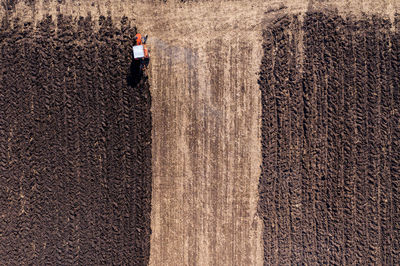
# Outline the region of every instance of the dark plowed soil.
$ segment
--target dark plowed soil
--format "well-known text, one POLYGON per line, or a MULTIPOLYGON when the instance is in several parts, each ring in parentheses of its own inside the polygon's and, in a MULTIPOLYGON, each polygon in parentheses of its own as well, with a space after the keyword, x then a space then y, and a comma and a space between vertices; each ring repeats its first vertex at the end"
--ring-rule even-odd
POLYGON ((131 42, 136 31, 124 18, 120 29, 113 26, 110 18, 100 17, 100 30, 94 30, 91 17, 75 20, 60 16, 54 21, 49 17, 41 22, 34 30, 30 24, 15 22, 6 28, 5 23, 0 33, 0 260, 2 265, 145 265, 149 259, 151 179, 151 101, 147 77, 137 74, 138 66, 131 63, 131 42))
POLYGON ((265 265, 309 264, 358 265, 400 265, 400 101, 400 26, 398 18, 392 28, 390 21, 377 17, 367 17, 362 20, 345 19, 335 14, 307 13, 302 25, 296 17, 281 17, 264 31, 264 48, 265 54, 262 64, 260 82, 262 93, 262 135, 263 157, 259 210, 265 223, 264 239, 265 265), (304 28, 304 54, 297 45, 300 40, 299 29, 304 28))

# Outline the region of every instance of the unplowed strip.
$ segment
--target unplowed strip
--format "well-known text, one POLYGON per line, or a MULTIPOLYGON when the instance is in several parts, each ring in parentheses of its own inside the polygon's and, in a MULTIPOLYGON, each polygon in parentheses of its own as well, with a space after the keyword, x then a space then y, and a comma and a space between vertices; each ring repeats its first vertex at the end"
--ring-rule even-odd
POLYGON ((259 265, 261 256, 257 233, 259 229, 256 215, 257 197, 253 197, 257 187, 259 165, 257 160, 259 104, 258 100, 256 78, 249 70, 254 55, 253 46, 239 39, 227 40, 220 38, 206 44, 205 50, 188 45, 184 47, 176 47, 157 40, 153 42, 153 54, 151 71, 153 106, 153 184, 151 265, 259 265))

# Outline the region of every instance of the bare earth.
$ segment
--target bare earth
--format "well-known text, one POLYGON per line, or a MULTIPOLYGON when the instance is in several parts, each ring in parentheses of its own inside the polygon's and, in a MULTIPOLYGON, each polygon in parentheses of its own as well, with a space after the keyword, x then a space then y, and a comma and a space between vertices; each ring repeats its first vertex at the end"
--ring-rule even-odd
MULTIPOLYGON (((258 187, 260 175, 260 116, 260 95, 257 82, 259 65, 262 57, 261 42, 261 29, 275 17, 284 13, 303 13, 309 8, 333 9, 337 6, 345 15, 349 8, 356 8, 355 3, 331 3, 323 6, 294 2, 289 5, 277 2, 263 3, 256 1, 241 1, 239 2, 198 3, 191 5, 167 5, 163 11, 156 10, 154 17, 148 16, 143 24, 144 32, 151 32, 151 43, 154 50, 150 75, 153 103, 152 107, 153 121, 153 177, 152 208, 151 265, 263 265, 264 261, 262 234, 263 228, 257 215, 258 187)), ((379 10, 387 11, 385 7, 378 7, 372 3, 365 3, 353 13, 358 16, 362 11, 379 10)), ((298 65, 302 64, 300 55, 298 65)))
MULTIPOLYGON (((104 1, 100 4, 82 0, 59 4, 55 1, 38 1, 34 7, 26 6, 22 1, 17 4, 14 15, 24 20, 37 20, 47 13, 55 16, 59 13, 76 17, 85 16, 89 13, 93 16, 110 15, 117 24, 123 16, 127 16, 131 23, 138 27, 138 31, 149 35, 149 44, 152 58, 148 72, 152 99, 152 199, 150 265, 262 265, 264 261, 263 224, 257 213, 259 194, 258 187, 261 174, 261 95, 258 82, 262 53, 262 29, 277 16, 286 13, 300 13, 300 18, 308 10, 337 8, 340 13, 359 15, 363 12, 384 14, 393 19, 395 10, 399 10, 400 3, 396 0, 380 1, 320 1, 255 1, 179 3, 170 0, 167 4, 139 2, 104 1)), ((299 56, 299 67, 303 64, 299 56)), ((303 50, 300 42, 298 49, 303 50)))

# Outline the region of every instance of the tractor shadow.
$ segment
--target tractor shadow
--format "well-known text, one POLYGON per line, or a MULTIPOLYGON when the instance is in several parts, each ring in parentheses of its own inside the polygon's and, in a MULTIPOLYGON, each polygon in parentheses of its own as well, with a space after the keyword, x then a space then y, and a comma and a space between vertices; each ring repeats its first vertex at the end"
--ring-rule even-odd
POLYGON ((130 65, 127 77, 127 82, 128 86, 132 87, 136 87, 144 77, 144 73, 140 66, 140 61, 138 60, 132 60, 130 65))
POLYGON ((137 101, 139 98, 140 102, 150 102, 151 104, 151 96, 147 73, 141 69, 141 64, 139 60, 132 60, 129 69, 128 73, 126 78, 128 87, 131 87, 130 91, 132 95, 137 95, 134 97, 137 101))

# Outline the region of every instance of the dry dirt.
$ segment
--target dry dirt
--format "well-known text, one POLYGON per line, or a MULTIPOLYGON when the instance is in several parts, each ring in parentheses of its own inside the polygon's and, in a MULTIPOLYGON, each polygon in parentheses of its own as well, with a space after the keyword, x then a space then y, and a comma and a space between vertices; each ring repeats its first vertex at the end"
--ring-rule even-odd
MULTIPOLYGON (((148 147, 151 142, 152 186, 148 186, 148 171, 125 175, 133 179, 138 175, 144 175, 137 185, 142 190, 116 193, 127 201, 128 220, 133 220, 145 229, 131 231, 131 224, 123 227, 134 238, 122 248, 113 244, 117 233, 100 234, 101 230, 87 241, 104 241, 98 254, 104 254, 106 261, 123 259, 124 247, 138 256, 130 264, 169 265, 253 265, 319 263, 393 262, 399 259, 398 215, 394 210, 398 201, 398 154, 393 152, 398 145, 396 122, 398 106, 394 86, 396 79, 389 81, 390 93, 374 85, 377 81, 368 85, 363 81, 348 83, 340 78, 340 74, 371 76, 382 67, 394 77, 398 67, 393 48, 378 55, 388 59, 385 65, 374 62, 377 68, 367 72, 362 66, 369 54, 355 55, 353 50, 362 44, 344 45, 346 38, 358 39, 356 33, 364 34, 365 30, 354 26, 360 18, 375 15, 388 18, 391 23, 373 29, 373 33, 390 36, 396 32, 395 13, 400 10, 400 2, 395 0, 291 1, 189 1, 185 3, 175 1, 159 2, 114 0, 92 1, 21 0, 0 10, 3 21, 20 18, 20 25, 29 21, 37 23, 45 16, 69 15, 76 20, 89 14, 93 17, 93 32, 99 31, 102 27, 97 18, 101 15, 109 16, 115 28, 121 28, 123 20, 136 26, 140 32, 148 34, 152 57, 148 74, 149 89, 151 93, 151 119, 149 107, 150 98, 142 95, 142 91, 125 91, 132 100, 124 103, 118 89, 127 85, 122 76, 130 62, 129 37, 124 40, 124 46, 112 46, 118 38, 103 31, 103 38, 93 37, 88 44, 96 53, 95 67, 84 71, 86 76, 95 77, 92 84, 82 86, 99 90, 107 84, 109 91, 105 96, 112 109, 100 104, 97 108, 105 113, 100 118, 93 112, 92 119, 103 119, 101 125, 110 123, 112 131, 108 148, 119 153, 132 142, 119 142, 125 131, 117 116, 120 104, 135 109, 136 104, 145 104, 133 118, 124 116, 125 121, 152 122, 151 136, 147 127, 131 127, 128 134, 139 134, 135 141, 148 147), (340 24, 339 33, 332 29, 338 22, 330 16, 317 15, 318 10, 352 20, 340 24), (151 193, 151 237, 147 217, 138 219, 148 212, 149 193, 151 193), (389 110, 388 125, 374 111, 389 110), (356 101, 360 98, 374 103, 359 108, 356 101), (392 105, 381 103, 384 95, 389 94, 392 105), (341 44, 353 53, 345 57, 341 44), (135 201, 135 193, 142 195, 142 201, 135 201), (332 41, 334 35, 340 39, 339 43, 332 41), (344 229, 351 225, 351 234, 344 229), (114 64, 114 52, 119 59, 114 64), (337 89, 331 95, 329 88, 337 89), (374 146, 376 138, 381 144, 374 146)), ((60 76, 66 71, 80 76, 79 54, 86 52, 74 48, 52 66, 60 76)), ((70 74, 45 88, 50 92, 60 93, 56 88, 75 88, 74 75, 70 74)), ((73 242, 58 242, 52 246, 64 255, 57 258, 62 262, 67 250, 80 249, 80 240, 73 242)), ((67 181, 82 175, 81 156, 76 157, 65 175, 67 181)), ((120 175, 111 170, 97 176, 91 184, 106 178, 120 180, 120 175)), ((125 167, 117 155, 101 161, 110 167, 125 167)), ((62 143, 73 157, 79 136, 62 143)), ((84 230, 74 225, 85 220, 80 216, 64 223, 83 235, 84 230)), ((147 162, 141 149, 130 146, 134 158, 147 162)), ((13 139, 7 130, 0 150, 5 151, 13 139)), ((78 197, 74 202, 82 212, 96 205, 96 201, 80 206, 78 197)), ((20 182, 17 174, 1 176, 7 182, 20 182)), ((109 195, 101 190, 92 190, 90 195, 101 198, 109 195)), ((110 221, 118 215, 108 209, 102 217, 110 221)), ((10 216, 5 212, 4 226, 21 215, 10 216)), ((88 49, 75 35, 71 39, 76 46, 88 49)), ((394 47, 395 37, 388 41, 380 47, 394 47)), ((50 190, 52 197, 64 195, 62 191, 50 190)), ((40 44, 45 54, 47 41, 41 40, 40 44)), ((71 232, 67 231, 57 238, 70 237, 71 232)), ((83 112, 86 107, 77 110, 71 105, 72 112, 83 112)), ((63 168, 57 169, 61 183, 63 168)), ((25 217, 24 224, 31 225, 31 220, 25 217)), ((88 184, 80 184, 72 189, 83 188, 88 184)), ((15 254, 22 252, 18 245, 14 250, 15 254)), ((43 82, 54 73, 48 71, 43 82)), ((29 80, 35 80, 36 75, 27 75, 29 80)), ((21 126, 23 132, 35 131, 21 126)), ((16 67, 22 74, 28 70, 16 67)), ((100 208, 92 212, 100 216, 100 208)), ((0 111, 11 112, 8 106, 0 111)), ((57 212, 53 219, 60 219, 57 212)))

